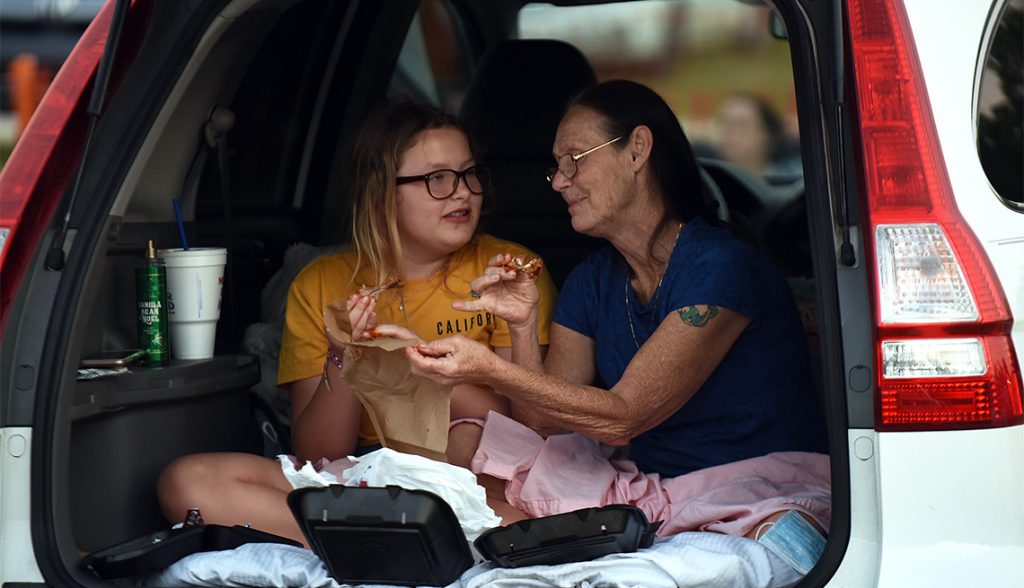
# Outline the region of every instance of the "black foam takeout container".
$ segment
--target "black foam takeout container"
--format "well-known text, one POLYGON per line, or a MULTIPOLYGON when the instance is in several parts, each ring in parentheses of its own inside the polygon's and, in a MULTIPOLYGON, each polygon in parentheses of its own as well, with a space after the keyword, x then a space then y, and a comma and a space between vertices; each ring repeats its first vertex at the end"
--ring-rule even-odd
POLYGON ((585 508, 567 513, 520 521, 507 526, 491 529, 480 535, 473 544, 482 555, 502 567, 516 567, 545 564, 550 565, 591 560, 608 554, 633 552, 642 547, 650 547, 661 521, 651 524, 642 510, 630 505, 610 505, 602 507, 585 508))
POLYGON ((452 509, 443 499, 428 491, 404 489, 398 486, 376 487, 351 487, 332 485, 327 487, 296 489, 289 494, 288 503, 312 549, 324 562, 331 576, 341 583, 359 584, 363 583, 414 586, 446 586, 458 579, 473 563, 467 540, 452 509))

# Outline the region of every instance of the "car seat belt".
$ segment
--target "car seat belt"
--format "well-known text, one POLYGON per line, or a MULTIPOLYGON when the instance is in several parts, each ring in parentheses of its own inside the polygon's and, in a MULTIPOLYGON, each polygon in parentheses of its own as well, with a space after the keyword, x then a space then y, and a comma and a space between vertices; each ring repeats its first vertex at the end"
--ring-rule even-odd
MULTIPOLYGON (((202 172, 211 149, 215 149, 217 153, 218 169, 221 182, 221 196, 226 247, 230 254, 235 253, 233 236, 234 230, 231 211, 229 174, 227 162, 227 135, 235 123, 235 116, 231 110, 222 106, 214 108, 203 128, 203 139, 189 167, 184 183, 182 197, 194 202, 202 172)), ((234 335, 236 325, 234 305, 235 300, 233 287, 236 263, 229 262, 225 268, 225 296, 229 303, 224 305, 223 313, 227 322, 228 332, 234 335)))
MULTIPOLYGON (((223 208, 224 228, 227 249, 232 255, 236 255, 233 237, 234 233, 233 220, 231 212, 230 186, 227 153, 227 135, 235 123, 235 116, 232 111, 225 107, 218 106, 213 111, 210 118, 205 127, 206 142, 216 148, 219 173, 221 182, 221 199, 223 208)), ((229 332, 233 337, 236 333, 234 283, 235 269, 237 262, 237 257, 234 263, 228 263, 225 269, 227 279, 225 286, 228 302, 226 306, 229 332)))

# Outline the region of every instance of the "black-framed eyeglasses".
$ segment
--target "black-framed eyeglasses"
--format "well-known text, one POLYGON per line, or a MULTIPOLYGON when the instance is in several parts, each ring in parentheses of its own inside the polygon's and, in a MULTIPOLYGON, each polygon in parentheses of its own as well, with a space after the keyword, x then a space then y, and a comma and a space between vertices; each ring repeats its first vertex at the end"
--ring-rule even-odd
POLYGON ((619 136, 601 144, 576 154, 565 154, 558 158, 557 163, 557 167, 548 168, 546 177, 548 182, 552 182, 557 172, 561 172, 567 179, 573 178, 578 172, 578 162, 585 157, 602 148, 612 144, 624 138, 624 136, 619 136))
POLYGON ((400 185, 419 181, 423 181, 431 197, 436 200, 443 200, 449 198, 457 191, 460 180, 464 181, 467 188, 472 194, 479 195, 483 194, 490 186, 490 169, 482 165, 476 165, 461 171, 445 169, 436 170, 426 174, 413 176, 400 176, 396 178, 396 185, 400 185))

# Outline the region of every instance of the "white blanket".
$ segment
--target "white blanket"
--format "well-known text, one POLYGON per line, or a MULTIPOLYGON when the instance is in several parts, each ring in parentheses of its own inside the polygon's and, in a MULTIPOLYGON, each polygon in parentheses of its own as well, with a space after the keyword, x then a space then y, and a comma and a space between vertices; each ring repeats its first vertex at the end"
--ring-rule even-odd
MULTIPOLYGON (((656 541, 653 547, 629 554, 613 554, 591 561, 549 566, 534 566, 519 568, 499 568, 487 563, 473 566, 448 588, 506 587, 519 588, 567 586, 592 587, 777 587, 792 584, 801 578, 800 574, 757 542, 746 538, 707 532, 687 532, 656 541)), ((312 587, 338 588, 342 586, 330 577, 325 566, 311 551, 279 544, 251 543, 232 550, 193 554, 177 562, 161 573, 146 578, 143 585, 164 587, 181 586, 312 587)))

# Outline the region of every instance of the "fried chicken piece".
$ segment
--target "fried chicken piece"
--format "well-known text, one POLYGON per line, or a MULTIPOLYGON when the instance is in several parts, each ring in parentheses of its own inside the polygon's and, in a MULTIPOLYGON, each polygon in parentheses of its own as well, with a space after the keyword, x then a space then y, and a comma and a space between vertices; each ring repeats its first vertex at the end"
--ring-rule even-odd
POLYGON ((506 271, 515 271, 524 273, 528 279, 533 280, 538 279, 543 267, 543 263, 540 258, 535 258, 526 263, 523 256, 515 256, 503 266, 506 271))
POLYGON ((360 288, 358 292, 360 296, 369 296, 375 299, 383 292, 387 290, 399 287, 402 285, 400 280, 396 277, 392 277, 387 280, 381 285, 374 287, 364 286, 360 288))

